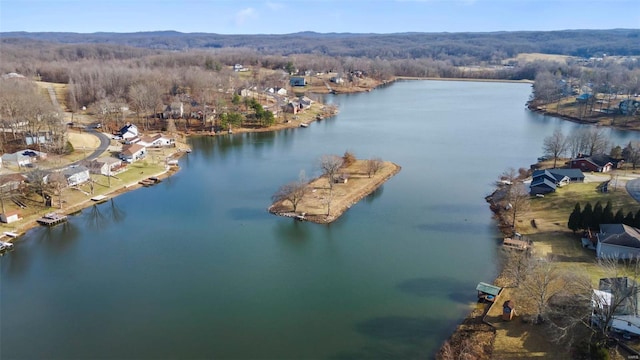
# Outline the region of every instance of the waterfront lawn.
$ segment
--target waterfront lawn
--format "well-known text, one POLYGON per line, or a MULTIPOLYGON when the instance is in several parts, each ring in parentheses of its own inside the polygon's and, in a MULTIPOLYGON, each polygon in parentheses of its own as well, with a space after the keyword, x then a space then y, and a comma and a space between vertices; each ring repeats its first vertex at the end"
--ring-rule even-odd
POLYGON ((572 183, 559 189, 554 193, 547 194, 544 198, 532 197, 530 201, 530 210, 521 218, 530 219, 529 221, 519 219, 518 228, 521 233, 531 233, 543 231, 563 231, 567 230, 567 224, 569 216, 573 210, 578 201, 582 209, 589 202, 593 207, 599 200, 604 208, 608 201, 611 201, 614 214, 621 207, 625 214, 631 210, 634 214, 640 207, 640 206, 626 191, 622 185, 605 193, 598 191, 598 187, 601 183, 592 182, 590 183, 572 183), (534 220, 537 228, 533 228, 530 220, 534 220))
MULTIPOLYGON (((567 228, 568 217, 578 201, 582 208, 589 202, 594 206, 599 200, 604 207, 611 200, 614 213, 621 207, 625 213, 631 211, 635 213, 640 206, 626 191, 623 184, 607 193, 597 191, 600 182, 590 183, 572 183, 542 198, 532 197, 528 211, 522 216, 523 220, 518 223, 518 231, 526 235, 533 243, 533 257, 541 259, 547 259, 561 272, 588 274, 594 287, 596 287, 600 278, 607 276, 597 264, 594 251, 582 247, 579 234, 575 234, 567 228), (536 227, 531 224, 531 219, 535 219, 536 227)), ((532 317, 536 310, 527 308, 525 304, 516 304, 519 316, 508 322, 501 321, 502 303, 510 298, 518 298, 518 288, 506 288, 487 316, 487 320, 496 326, 493 357, 498 358, 536 358, 563 359, 569 356, 568 349, 551 341, 546 327, 523 322, 522 318, 532 317)), ((621 358, 619 354, 612 354, 616 358, 621 358)))

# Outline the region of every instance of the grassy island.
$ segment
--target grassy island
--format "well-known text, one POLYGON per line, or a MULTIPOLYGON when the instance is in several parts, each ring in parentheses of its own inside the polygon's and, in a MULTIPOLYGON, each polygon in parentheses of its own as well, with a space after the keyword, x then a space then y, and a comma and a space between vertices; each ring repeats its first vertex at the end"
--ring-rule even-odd
MULTIPOLYGON (((282 216, 292 217, 317 223, 330 223, 336 220, 348 209, 357 202, 373 192, 400 171, 401 167, 391 162, 381 160, 375 171, 371 171, 371 160, 356 160, 351 163, 340 167, 334 176, 323 175, 308 182, 300 183, 298 196, 274 196, 274 202, 268 209, 271 213, 282 216), (333 177, 333 185, 328 181, 333 177)), ((291 188, 289 185, 282 188, 291 188)))

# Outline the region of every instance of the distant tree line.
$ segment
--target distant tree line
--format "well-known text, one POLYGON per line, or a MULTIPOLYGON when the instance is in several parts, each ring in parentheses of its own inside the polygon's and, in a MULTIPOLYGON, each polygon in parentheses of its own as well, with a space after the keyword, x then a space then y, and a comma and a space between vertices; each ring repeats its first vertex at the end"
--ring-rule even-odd
POLYGON ((601 224, 623 224, 634 227, 640 228, 640 209, 634 214, 631 210, 625 214, 623 209, 619 209, 614 213, 611 202, 609 200, 604 207, 599 200, 594 206, 588 203, 582 209, 579 202, 575 206, 569 217, 567 225, 574 233, 579 230, 592 230, 599 231, 601 224))
POLYGON ((282 35, 244 35, 194 34, 166 31, 127 33, 100 33, 88 34, 47 32, 43 33, 11 32, 0 33, 0 37, 15 42, 24 42, 28 39, 39 42, 54 42, 68 45, 69 52, 74 52, 73 44, 122 45, 144 49, 181 51, 199 49, 245 48, 259 51, 265 55, 288 56, 298 54, 322 55, 332 57, 344 57, 393 59, 428 58, 447 61, 458 60, 460 65, 482 62, 493 62, 512 57, 520 53, 535 53, 558 54, 585 57, 598 56, 603 53, 611 55, 640 55, 640 29, 615 29, 609 30, 518 31, 509 32, 457 33, 404 33, 382 34, 356 34, 352 33, 328 34, 305 32, 282 35))

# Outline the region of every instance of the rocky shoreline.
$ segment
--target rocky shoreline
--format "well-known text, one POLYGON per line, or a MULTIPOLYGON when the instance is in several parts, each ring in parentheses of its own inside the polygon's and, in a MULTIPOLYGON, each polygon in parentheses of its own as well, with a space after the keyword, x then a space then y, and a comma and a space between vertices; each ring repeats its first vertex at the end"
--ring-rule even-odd
MULTIPOLYGON (((441 347, 436 354, 436 358, 441 360, 456 359, 460 358, 462 353, 472 344, 479 345, 474 348, 474 359, 481 360, 488 360, 492 359, 493 349, 493 344, 496 334, 496 330, 491 324, 487 323, 484 319, 492 304, 483 303, 483 307, 477 307, 467 315, 441 347)), ((494 218, 503 236, 509 236, 512 228, 505 216, 504 206, 502 203, 506 195, 506 185, 498 185, 496 189, 489 195, 485 197, 486 202, 488 203, 494 218)), ((503 276, 502 269, 498 269, 498 274, 494 280, 495 281, 503 276)))

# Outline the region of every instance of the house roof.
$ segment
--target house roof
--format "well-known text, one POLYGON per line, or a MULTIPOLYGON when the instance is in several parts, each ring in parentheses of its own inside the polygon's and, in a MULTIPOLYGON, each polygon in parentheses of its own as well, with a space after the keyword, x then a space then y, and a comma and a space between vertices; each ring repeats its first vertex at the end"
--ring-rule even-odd
POLYGON ((613 165, 614 160, 609 156, 604 154, 597 154, 590 156, 590 160, 599 166, 605 167, 608 163, 609 164, 613 165))
POLYGON ((545 169, 543 170, 535 170, 532 175, 532 183, 539 183, 543 181, 542 179, 547 179, 550 181, 554 182, 554 183, 558 181, 558 180, 549 170, 545 169))
POLYGON ((26 178, 24 175, 15 173, 17 174, 12 174, 0 175, 0 186, 2 186, 6 184, 11 183, 20 182, 18 183, 24 182, 26 178))
POLYGON ((549 180, 548 178, 544 177, 539 177, 532 180, 530 187, 536 187, 540 186, 547 187, 554 190, 557 188, 555 182, 549 180))
POLYGON ((584 175, 582 171, 579 169, 549 169, 548 171, 553 175, 566 176, 570 178, 571 179, 584 179, 584 175))
POLYGON ((597 235, 601 243, 606 244, 622 246, 633 248, 640 248, 640 230, 624 224, 600 224, 600 233, 597 235))
POLYGON ((71 166, 66 168, 62 170, 62 173, 67 177, 80 173, 84 172, 88 172, 90 170, 86 167, 81 165, 76 165, 78 166, 71 166))
POLYGON ((480 291, 484 293, 496 296, 499 294, 502 289, 501 287, 496 286, 483 282, 479 282, 475 290, 480 291))
POLYGON ((144 149, 145 147, 141 145, 137 144, 131 144, 123 147, 122 155, 123 154, 128 155, 132 155, 144 149))

